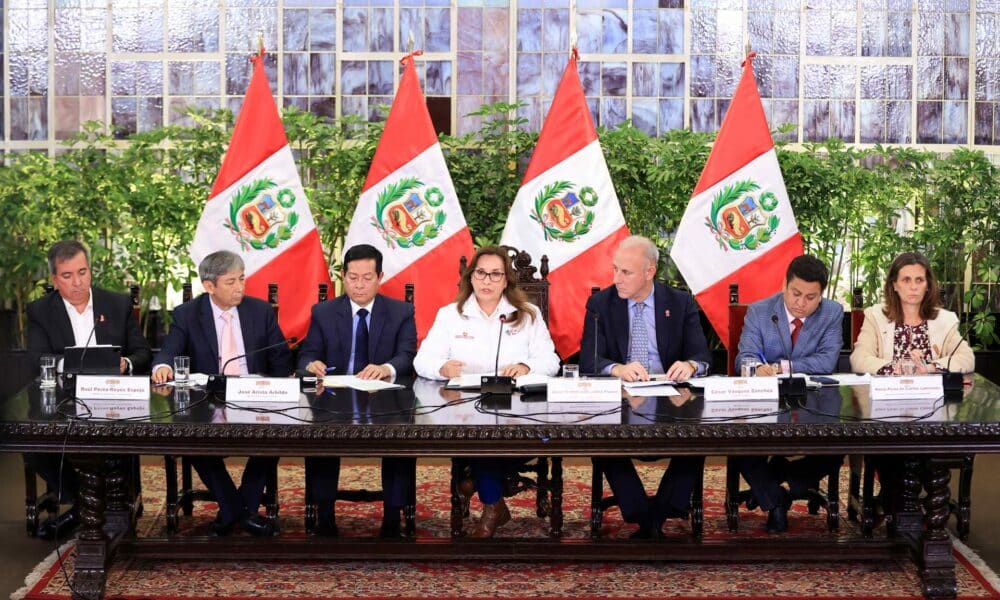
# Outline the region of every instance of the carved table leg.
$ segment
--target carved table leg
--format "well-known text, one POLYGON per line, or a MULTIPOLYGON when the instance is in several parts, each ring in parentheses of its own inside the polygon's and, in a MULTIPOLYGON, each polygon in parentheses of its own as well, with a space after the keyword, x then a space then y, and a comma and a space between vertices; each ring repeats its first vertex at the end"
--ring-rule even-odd
POLYGON ((891 494, 882 494, 888 498, 883 502, 890 504, 882 508, 887 511, 895 511, 889 533, 895 535, 903 535, 914 539, 918 538, 923 528, 923 518, 919 502, 919 495, 921 488, 921 466, 920 459, 915 457, 905 458, 903 465, 903 472, 899 482, 901 488, 898 492, 900 500, 896 502, 891 494))
POLYGON ((104 529, 110 538, 130 532, 133 526, 130 512, 130 502, 128 484, 128 470, 130 466, 130 457, 124 456, 116 456, 105 459, 105 482, 107 494, 104 529))
POLYGON ((557 457, 552 459, 551 494, 550 536, 556 538, 561 537, 563 522, 563 466, 561 457, 557 457))
POLYGON ((94 600, 103 596, 109 561, 109 549, 108 538, 104 531, 106 503, 105 458, 100 456, 82 455, 75 458, 74 463, 78 473, 81 528, 78 536, 77 555, 73 578, 73 598, 94 600))
POLYGON ((927 598, 956 598, 957 588, 951 540, 946 529, 947 522, 950 515, 949 506, 950 489, 949 491, 950 471, 946 465, 940 463, 934 458, 928 458, 925 463, 924 484, 926 495, 924 502, 925 508, 925 527, 921 541, 921 575, 923 592, 927 598))
POLYGON ((458 538, 464 536, 463 525, 463 504, 457 486, 461 476, 461 468, 453 458, 452 463, 450 482, 451 494, 451 538, 458 538))

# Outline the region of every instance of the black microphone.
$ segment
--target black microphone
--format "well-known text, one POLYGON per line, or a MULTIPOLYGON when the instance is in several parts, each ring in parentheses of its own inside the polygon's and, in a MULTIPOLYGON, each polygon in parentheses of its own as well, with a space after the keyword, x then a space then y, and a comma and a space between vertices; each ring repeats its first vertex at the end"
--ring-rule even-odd
POLYGON ((106 320, 104 315, 100 313, 99 317, 94 320, 94 324, 86 340, 80 356, 79 373, 82 374, 87 374, 85 366, 85 359, 89 346, 90 341, 95 335, 98 324, 103 324, 106 320))
POLYGON ((778 325, 779 321, 778 315, 772 315, 771 320, 782 346, 783 351, 787 357, 789 367, 787 377, 778 377, 779 389, 779 397, 785 398, 792 397, 804 397, 806 394, 806 382, 804 377, 793 377, 792 352, 785 341, 778 325))
POLYGON ((593 338, 594 342, 593 351, 592 376, 596 376, 600 375, 598 368, 598 350, 599 322, 599 313, 596 311, 592 311, 594 334, 593 338))
MULTIPOLYGON (((961 402, 964 383, 964 375, 960 372, 952 372, 950 368, 950 364, 954 355, 965 340, 965 335, 959 334, 959 340, 949 354, 944 373, 942 375, 943 390, 945 395, 945 399, 949 401, 957 400, 961 402)), ((956 323, 950 331, 946 334, 945 339, 942 343, 942 350, 945 346, 945 343, 952 332, 958 330, 960 323, 956 323)))
POLYGON ((232 362, 247 357, 284 345, 295 345, 299 339, 295 336, 293 336, 276 343, 262 347, 246 353, 228 359, 222 366, 218 374, 210 374, 205 387, 206 391, 215 392, 223 391, 226 378, 225 369, 232 362))
POLYGON ((516 310, 508 314, 501 314, 499 318, 500 322, 500 329, 496 351, 494 376, 483 376, 481 379, 481 392, 485 394, 510 395, 513 390, 513 378, 509 376, 499 376, 499 353, 503 334, 504 324, 511 320, 516 320, 518 310, 516 310))

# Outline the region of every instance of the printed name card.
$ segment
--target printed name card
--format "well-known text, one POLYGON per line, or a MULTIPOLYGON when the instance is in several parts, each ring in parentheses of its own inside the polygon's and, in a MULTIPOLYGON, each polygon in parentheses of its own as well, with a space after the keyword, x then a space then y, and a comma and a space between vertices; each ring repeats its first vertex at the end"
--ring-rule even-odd
POLYGON ((780 407, 778 400, 771 400, 755 401, 723 401, 707 403, 702 414, 702 418, 723 419, 730 419, 737 421, 759 423, 776 423, 780 407))
POLYGON ((150 404, 148 395, 142 401, 97 399, 85 401, 85 405, 89 411, 89 418, 107 420, 121 420, 125 419, 136 420, 148 419, 150 415, 150 404))
POLYGON ((75 393, 76 397, 81 400, 92 399, 121 400, 149 400, 150 390, 150 380, 148 376, 81 375, 80 375, 76 380, 75 393))
POLYGON ((913 399, 884 401, 874 400, 870 403, 868 418, 883 421, 901 421, 906 422, 923 418, 937 420, 943 415, 941 411, 945 406, 942 398, 913 399))
POLYGON ((620 402, 622 397, 622 381, 618 378, 570 378, 551 378, 548 383, 547 390, 547 402, 620 402))
POLYGON ((725 377, 713 377, 700 380, 704 385, 704 397, 706 402, 761 400, 779 400, 778 377, 753 377, 747 378, 725 377))
POLYGON ((300 393, 299 378, 240 377, 227 377, 226 382, 226 402, 298 402, 300 393))
POLYGON ((932 374, 928 375, 871 377, 870 392, 872 400, 899 400, 936 399, 944 396, 941 374, 932 374))

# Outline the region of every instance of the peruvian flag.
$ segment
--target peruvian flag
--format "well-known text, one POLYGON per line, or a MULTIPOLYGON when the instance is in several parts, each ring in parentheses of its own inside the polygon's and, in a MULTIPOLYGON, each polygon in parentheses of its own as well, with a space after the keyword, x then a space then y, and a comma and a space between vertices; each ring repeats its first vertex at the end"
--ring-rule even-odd
POLYGON ((781 290, 789 261, 803 253, 803 245, 787 194, 752 68, 754 53, 750 53, 743 64, 744 71, 705 166, 678 229, 670 255, 721 339, 728 344, 728 288, 730 283, 738 283, 741 303, 753 302, 781 290))
POLYGON ((329 273, 316 228, 263 66, 264 49, 252 59, 253 73, 227 150, 199 222, 191 248, 192 259, 198 264, 208 254, 221 250, 229 250, 241 255, 246 265, 246 294, 266 299, 268 283, 277 283, 280 308, 278 315, 280 326, 285 336, 304 337, 308 329, 311 306, 316 302, 319 283, 330 283, 329 273))
POLYGON ((439 308, 455 300, 460 257, 472 255, 472 240, 420 87, 414 64, 414 56, 422 53, 418 50, 403 58, 404 71, 377 148, 344 244, 345 249, 361 243, 371 244, 382 251, 384 278, 379 291, 389 296, 403 300, 405 284, 413 282, 417 331, 419 341, 425 337, 439 308))
POLYGON ((536 262, 545 254, 549 259, 550 303, 549 328, 558 353, 565 358, 579 351, 584 319, 584 307, 593 286, 604 288, 612 282, 611 258, 619 242, 629 234, 577 73, 578 52, 574 47, 557 89, 526 172, 503 231, 501 243, 528 252, 536 262))

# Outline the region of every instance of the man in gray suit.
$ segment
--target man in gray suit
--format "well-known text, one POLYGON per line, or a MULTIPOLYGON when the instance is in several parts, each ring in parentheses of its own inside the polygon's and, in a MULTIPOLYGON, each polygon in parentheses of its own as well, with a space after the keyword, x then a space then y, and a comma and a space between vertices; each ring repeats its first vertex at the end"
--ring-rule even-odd
MULTIPOLYGON (((745 318, 736 361, 737 367, 745 356, 765 361, 755 369, 758 376, 773 376, 779 374, 772 365, 784 363, 792 373, 827 374, 835 370, 842 345, 842 322, 844 311, 840 304, 822 297, 828 282, 827 267, 815 257, 803 255, 792 260, 787 270, 785 287, 781 292, 750 305, 745 318)), ((768 511, 767 529, 771 534, 787 531, 787 512, 793 496, 801 496, 809 489, 815 489, 822 474, 842 460, 842 456, 811 456, 791 462, 784 457, 745 456, 734 459, 741 473, 750 485, 754 498, 762 510, 768 511), (789 490, 781 486, 782 481, 788 481, 789 490)))

